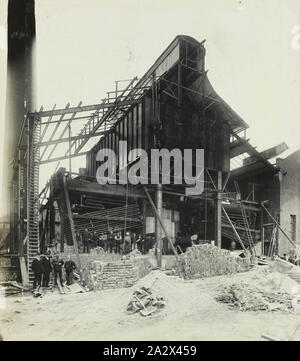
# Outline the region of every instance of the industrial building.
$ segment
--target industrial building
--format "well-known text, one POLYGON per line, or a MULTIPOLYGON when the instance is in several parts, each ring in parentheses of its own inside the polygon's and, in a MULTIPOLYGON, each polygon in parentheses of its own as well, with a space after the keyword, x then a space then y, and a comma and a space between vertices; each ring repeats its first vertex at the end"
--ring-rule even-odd
POLYGON ((9 266, 15 271, 15 276, 32 282, 31 262, 37 252, 43 251, 57 240, 59 252, 76 254, 79 264, 81 249, 76 236, 85 228, 105 235, 111 230, 125 233, 140 234, 142 238, 153 236, 159 266, 163 255, 183 253, 186 246, 191 244, 191 236, 196 235, 198 243, 212 243, 218 247, 229 249, 232 241, 236 242, 238 249, 248 250, 252 254, 270 256, 275 253, 286 253, 298 243, 300 208, 300 152, 296 152, 285 158, 278 158, 288 149, 285 143, 259 153, 247 138, 248 125, 216 92, 209 80, 205 62, 205 42, 183 35, 178 35, 141 78, 117 82, 115 87, 100 104, 71 106, 60 109, 29 111, 23 113, 20 129, 13 142, 15 147, 10 185, 10 212, 9 227, 3 227, 1 242, 1 257, 12 260, 9 266), (128 151, 138 148, 144 149, 149 155, 151 149, 204 149, 204 191, 198 195, 187 195, 185 191, 188 185, 175 183, 172 160, 170 169, 171 183, 154 185, 147 181, 143 184, 112 184, 102 185, 97 182, 97 151, 106 148, 114 150, 117 155, 116 176, 124 166, 130 169, 138 159, 127 161, 127 155, 119 147, 120 141, 127 141, 128 151), (43 189, 39 189, 39 165, 56 162, 57 169, 43 189), (81 168, 78 173, 72 171, 72 158, 86 155, 86 166, 81 168), (78 135, 71 134, 71 125, 79 119, 85 121, 85 126, 78 135), (58 157, 53 154, 59 144, 67 144, 65 153, 58 157), (59 161, 69 159, 69 169, 59 167, 59 161), (95 145, 90 144, 92 139, 98 140, 95 145))

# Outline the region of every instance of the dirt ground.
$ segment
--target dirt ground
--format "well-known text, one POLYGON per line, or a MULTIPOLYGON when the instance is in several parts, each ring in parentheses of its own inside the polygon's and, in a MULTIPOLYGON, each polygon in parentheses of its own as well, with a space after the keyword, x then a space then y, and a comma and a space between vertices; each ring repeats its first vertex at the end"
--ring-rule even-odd
POLYGON ((131 288, 61 295, 56 291, 47 291, 43 298, 35 298, 29 293, 22 296, 6 298, 6 310, 0 310, 0 330, 4 340, 150 340, 263 340, 262 334, 282 340, 290 339, 295 340, 300 340, 300 329, 294 332, 300 322, 300 315, 293 312, 243 312, 237 309, 232 309, 227 304, 216 302, 215 297, 218 288, 230 281, 242 279, 246 274, 239 274, 231 276, 221 276, 204 279, 185 281, 175 276, 169 276, 161 271, 153 271, 131 288), (126 307, 135 288, 142 285, 152 286, 153 294, 165 297, 167 303, 166 307, 160 311, 148 317, 143 317, 139 314, 128 315, 126 311, 126 307))

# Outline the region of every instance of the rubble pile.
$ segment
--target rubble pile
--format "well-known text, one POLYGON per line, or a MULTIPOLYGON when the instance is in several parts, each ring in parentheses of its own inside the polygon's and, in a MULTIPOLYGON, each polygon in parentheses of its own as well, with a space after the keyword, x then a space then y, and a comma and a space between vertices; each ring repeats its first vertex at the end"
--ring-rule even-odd
POLYGON ((259 288, 253 285, 250 285, 245 282, 238 282, 224 287, 220 293, 215 299, 220 302, 226 303, 232 307, 236 307, 243 311, 260 311, 283 310, 287 310, 292 308, 292 296, 286 293, 280 292, 266 292, 259 288))
POLYGON ((176 268, 176 272, 178 275, 187 279, 210 277, 220 275, 232 274, 235 273, 248 271, 250 268, 250 258, 245 258, 237 257, 227 250, 221 249, 209 244, 202 245, 194 245, 188 248, 185 253, 179 255, 179 259, 176 268))
POLYGON ((134 257, 136 258, 122 260, 113 262, 93 261, 89 262, 83 272, 83 280, 88 289, 95 290, 130 287, 136 283, 139 279, 147 274, 151 271, 151 266, 147 258, 143 257, 134 257))
POLYGON ((127 307, 127 311, 131 314, 138 312, 143 316, 148 316, 158 311, 162 308, 165 307, 166 303, 163 297, 154 296, 150 288, 145 287, 141 287, 134 291, 133 296, 129 303, 127 307))
POLYGON ((9 281, 5 282, 1 282, 0 285, 0 297, 2 292, 3 294, 2 296, 8 297, 6 296, 18 295, 22 294, 22 296, 24 292, 28 292, 30 291, 30 287, 25 287, 21 284, 15 281, 9 281))
POLYGON ((98 254, 105 254, 105 252, 103 248, 99 246, 94 248, 93 248, 90 250, 90 254, 95 254, 93 255, 98 254))
POLYGON ((123 259, 129 259, 134 257, 138 257, 142 255, 142 253, 137 249, 132 250, 130 253, 126 254, 128 255, 123 256, 123 259))
POLYGON ((216 297, 216 300, 227 304, 234 308, 238 308, 242 311, 274 311, 276 310, 287 311, 293 308, 292 302, 295 296, 294 293, 297 284, 288 277, 288 276, 265 269, 256 272, 249 277, 221 286, 216 297))

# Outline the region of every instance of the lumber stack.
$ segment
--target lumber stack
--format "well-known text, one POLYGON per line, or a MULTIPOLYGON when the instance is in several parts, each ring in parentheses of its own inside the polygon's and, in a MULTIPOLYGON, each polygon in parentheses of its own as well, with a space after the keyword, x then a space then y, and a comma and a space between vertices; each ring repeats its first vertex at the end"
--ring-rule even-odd
POLYGON ((187 279, 210 277, 220 275, 231 274, 246 271, 250 269, 250 260, 247 258, 242 258, 234 256, 230 251, 219 248, 209 244, 203 245, 194 245, 188 248, 185 253, 179 255, 179 258, 176 269, 177 274, 187 279))

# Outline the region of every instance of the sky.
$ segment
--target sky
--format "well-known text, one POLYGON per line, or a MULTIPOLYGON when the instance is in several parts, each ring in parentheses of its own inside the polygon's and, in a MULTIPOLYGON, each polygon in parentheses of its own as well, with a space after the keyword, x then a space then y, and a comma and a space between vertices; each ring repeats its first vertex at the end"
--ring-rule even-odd
MULTIPOLYGON (((68 102, 75 107, 81 100, 84 105, 97 103, 106 96, 106 91, 113 90, 115 80, 130 79, 136 76, 141 77, 169 44, 179 34, 189 35, 200 41, 206 38, 206 66, 211 83, 216 91, 249 125, 248 136, 251 142, 260 151, 284 141, 292 148, 300 148, 300 0, 196 0, 163 0, 36 0, 36 14, 37 36, 36 50, 37 76, 37 108, 51 109, 55 103, 57 108, 63 108, 68 102)), ((41 186, 50 177, 55 165, 41 166, 41 186)), ((83 158, 72 162, 75 171, 86 162, 83 158)))

